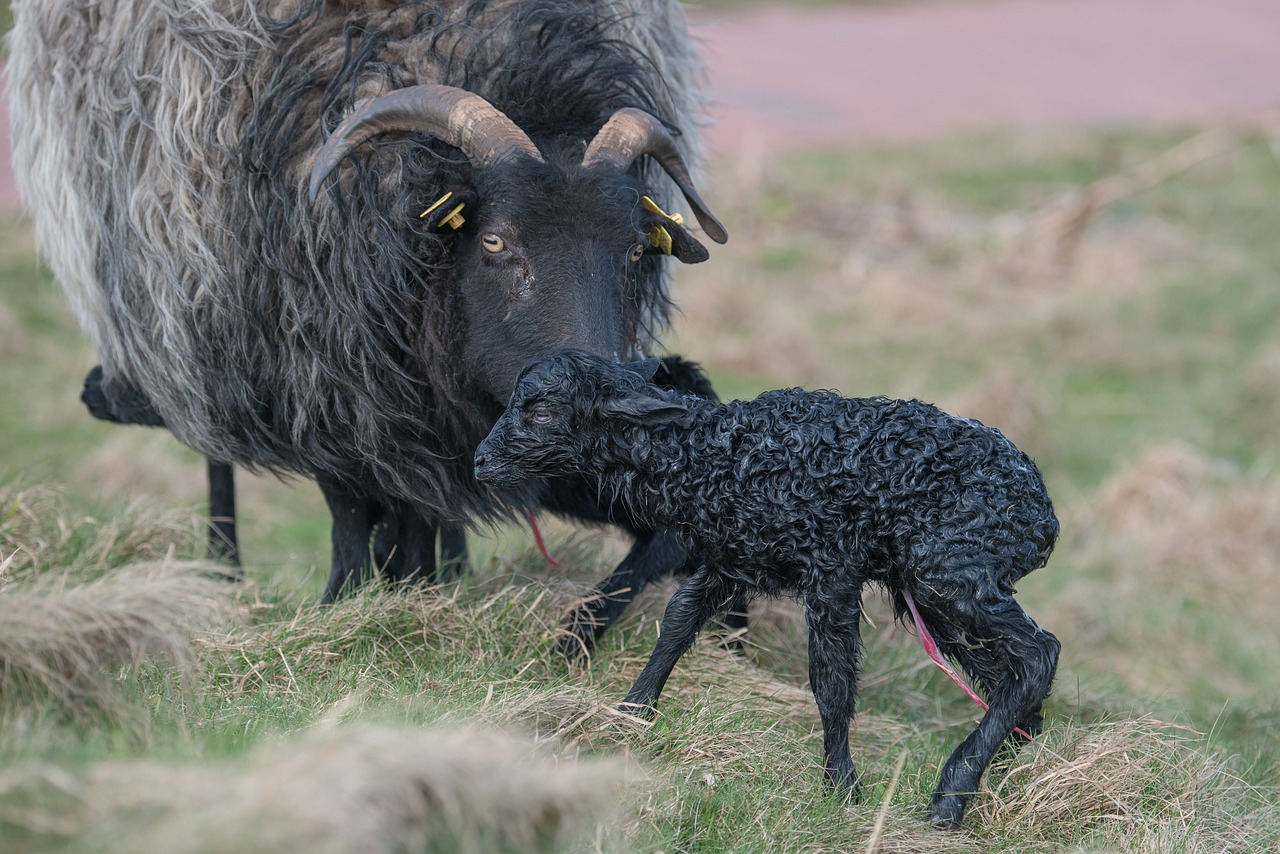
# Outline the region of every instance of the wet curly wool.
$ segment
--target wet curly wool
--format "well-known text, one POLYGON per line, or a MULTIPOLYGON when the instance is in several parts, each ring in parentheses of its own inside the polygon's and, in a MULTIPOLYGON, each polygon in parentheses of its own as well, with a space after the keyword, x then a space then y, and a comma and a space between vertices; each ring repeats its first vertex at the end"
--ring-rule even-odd
POLYGON ((668 604, 658 645, 627 697, 624 709, 650 713, 669 675, 704 623, 740 600, 761 594, 795 593, 804 604, 809 631, 810 683, 823 721, 825 778, 833 786, 857 791, 857 775, 849 750, 849 726, 856 696, 861 588, 872 580, 890 590, 900 618, 906 609, 903 591, 910 592, 943 653, 969 673, 986 693, 991 709, 945 763, 931 805, 936 827, 956 827, 997 747, 1017 728, 1037 734, 1060 650, 1055 636, 1037 626, 1013 598, 1015 582, 1048 561, 1059 526, 1035 463, 997 430, 918 401, 844 398, 828 391, 770 391, 753 400, 720 403, 661 390, 649 382, 655 363, 610 364, 581 351, 565 351, 525 371, 508 408, 476 453, 477 476, 494 486, 509 486, 571 469, 598 476, 641 518, 679 532, 699 568, 668 604))

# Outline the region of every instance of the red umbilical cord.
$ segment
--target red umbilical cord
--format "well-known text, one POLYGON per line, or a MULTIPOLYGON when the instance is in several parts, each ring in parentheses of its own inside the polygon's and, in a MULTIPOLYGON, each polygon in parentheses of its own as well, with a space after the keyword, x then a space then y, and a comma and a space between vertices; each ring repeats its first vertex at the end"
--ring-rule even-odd
POLYGON ((527 517, 534 535, 539 550, 548 563, 553 567, 559 568, 560 564, 549 552, 546 546, 544 539, 537 523, 536 515, 530 512, 527 517))
MULTIPOLYGON (((926 626, 917 608, 909 591, 904 588, 902 592, 906 603, 916 625, 923 647, 931 660, 976 703, 985 710, 989 708, 988 704, 980 697, 974 691, 958 672, 942 658, 935 641, 926 626)), ((1015 727, 1013 731, 1027 740, 1032 740, 1031 736, 1019 727, 1015 727)))

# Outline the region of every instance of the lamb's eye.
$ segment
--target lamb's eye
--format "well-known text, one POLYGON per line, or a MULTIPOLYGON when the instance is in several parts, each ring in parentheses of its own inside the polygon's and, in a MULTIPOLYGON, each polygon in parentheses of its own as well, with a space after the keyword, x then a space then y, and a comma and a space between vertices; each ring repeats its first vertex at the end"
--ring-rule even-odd
POLYGON ((632 249, 629 255, 629 261, 632 263, 636 263, 643 257, 645 250, 645 246, 641 243, 637 243, 632 249))
POLYGON ((526 416, 529 423, 537 425, 546 425, 551 423, 555 420, 557 415, 555 410, 548 404, 544 402, 539 402, 533 404, 528 410, 526 416))
POLYGON ((502 252, 505 248, 505 241, 496 234, 487 233, 482 236, 481 241, 483 248, 490 253, 497 253, 502 252))

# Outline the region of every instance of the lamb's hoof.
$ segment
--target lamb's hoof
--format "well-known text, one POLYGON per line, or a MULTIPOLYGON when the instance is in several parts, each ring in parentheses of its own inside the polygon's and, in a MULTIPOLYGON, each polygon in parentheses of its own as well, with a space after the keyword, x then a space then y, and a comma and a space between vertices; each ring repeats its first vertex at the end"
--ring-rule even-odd
MULTIPOLYGON (((1043 717, 1040 711, 1036 711, 1027 716, 1020 724, 1019 727, 1022 731, 1033 738, 1039 736, 1043 728, 1043 717)), ((1015 733, 1011 735, 1019 744, 1024 740, 1022 736, 1015 733)))
POLYGON ((958 830, 961 825, 967 801, 964 797, 954 794, 936 794, 933 798, 931 810, 931 823, 934 828, 940 830, 958 830))

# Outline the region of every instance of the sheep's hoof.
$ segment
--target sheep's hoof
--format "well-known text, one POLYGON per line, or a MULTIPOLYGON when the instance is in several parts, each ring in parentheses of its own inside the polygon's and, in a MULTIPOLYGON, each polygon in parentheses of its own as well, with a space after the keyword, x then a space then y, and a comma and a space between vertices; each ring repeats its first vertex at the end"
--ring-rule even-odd
POLYGON ((931 823, 934 828, 940 830, 958 830, 961 825, 967 799, 959 795, 953 794, 936 794, 933 799, 931 823))
POLYGON ((828 769, 824 774, 824 784, 833 797, 844 799, 847 803, 859 803, 862 798, 862 788, 856 770, 850 769, 846 772, 835 771, 828 769))

